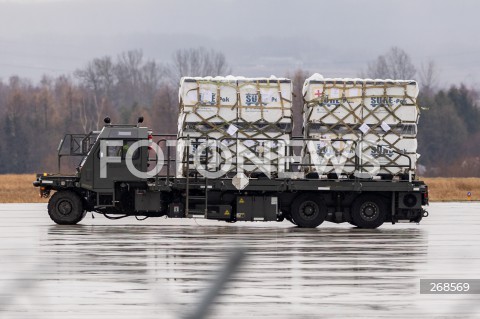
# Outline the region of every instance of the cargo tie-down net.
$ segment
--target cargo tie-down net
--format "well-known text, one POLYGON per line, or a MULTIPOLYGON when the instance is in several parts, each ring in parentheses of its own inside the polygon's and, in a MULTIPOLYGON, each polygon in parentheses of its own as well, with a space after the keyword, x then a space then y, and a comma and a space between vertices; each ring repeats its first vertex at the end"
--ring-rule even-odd
POLYGON ((303 150, 304 164, 323 163, 319 166, 304 166, 306 173, 317 172, 317 167, 322 171, 317 174, 351 175, 355 169, 355 161, 358 160, 361 170, 372 172, 376 175, 388 175, 413 174, 418 157, 416 136, 419 111, 416 101, 418 87, 416 81, 324 78, 320 74, 316 74, 305 81, 303 89, 304 103, 304 138, 307 140, 303 150), (373 170, 374 165, 379 165, 379 169, 373 170))
POLYGON ((240 170, 250 175, 262 172, 262 163, 269 163, 272 175, 276 175, 287 152, 292 130, 292 85, 291 80, 283 78, 249 78, 229 76, 225 77, 185 77, 181 79, 179 95, 180 108, 178 124, 178 135, 177 158, 180 162, 177 166, 177 177, 183 177, 197 170, 196 164, 207 163, 207 169, 215 170, 222 166, 231 175, 240 170), (225 166, 228 161, 232 166, 225 166))

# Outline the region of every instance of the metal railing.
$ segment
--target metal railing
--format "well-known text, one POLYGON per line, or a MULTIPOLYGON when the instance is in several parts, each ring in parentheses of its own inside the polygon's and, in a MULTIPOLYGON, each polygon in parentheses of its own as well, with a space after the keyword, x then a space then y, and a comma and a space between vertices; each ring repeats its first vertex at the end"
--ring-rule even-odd
POLYGON ((82 157, 86 156, 94 144, 99 134, 97 131, 93 131, 89 133, 79 134, 65 134, 61 140, 57 149, 58 167, 58 174, 61 170, 61 159, 64 157, 82 157))

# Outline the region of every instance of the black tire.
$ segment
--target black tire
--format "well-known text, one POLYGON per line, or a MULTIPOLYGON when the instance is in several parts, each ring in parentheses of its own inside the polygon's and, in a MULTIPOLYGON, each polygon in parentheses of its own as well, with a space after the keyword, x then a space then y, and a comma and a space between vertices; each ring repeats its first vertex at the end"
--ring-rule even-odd
POLYGON ((374 229, 379 227, 385 222, 387 211, 386 207, 386 203, 384 199, 375 195, 365 194, 358 197, 353 203, 351 212, 352 218, 352 224, 360 228, 370 229, 374 229))
POLYGON ((320 225, 325 219, 327 215, 327 207, 320 195, 316 194, 305 194, 297 197, 294 201, 291 208, 291 216, 293 223, 303 228, 314 228, 320 225))
POLYGON ((82 202, 80 197, 75 193, 71 191, 59 191, 54 194, 50 199, 48 205, 48 212, 51 219, 56 223, 60 225, 72 225, 76 224, 81 221, 84 217, 86 213, 84 210, 82 202))

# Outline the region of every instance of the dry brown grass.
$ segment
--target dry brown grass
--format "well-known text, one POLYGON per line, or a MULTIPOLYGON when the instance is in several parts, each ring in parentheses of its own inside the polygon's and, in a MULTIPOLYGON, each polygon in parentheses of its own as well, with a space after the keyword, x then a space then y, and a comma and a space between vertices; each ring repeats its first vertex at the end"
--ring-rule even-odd
POLYGON ((480 200, 480 178, 422 178, 429 187, 429 196, 431 201, 466 201, 468 192, 472 193, 471 199, 476 201, 480 200))
MULTIPOLYGON (((431 201, 463 201, 467 200, 467 192, 472 192, 472 200, 480 200, 480 178, 423 178, 429 187, 429 195, 431 201)), ((38 188, 33 187, 32 183, 35 179, 35 174, 27 174, 15 175, 10 174, 6 175, 0 175, 0 203, 20 203, 47 202, 47 200, 39 197, 38 188)))
POLYGON ((48 200, 39 197, 39 189, 34 187, 32 184, 36 177, 34 174, 22 174, 20 175, 9 174, 5 175, 0 175, 0 203, 24 203, 43 202, 47 202, 48 200))

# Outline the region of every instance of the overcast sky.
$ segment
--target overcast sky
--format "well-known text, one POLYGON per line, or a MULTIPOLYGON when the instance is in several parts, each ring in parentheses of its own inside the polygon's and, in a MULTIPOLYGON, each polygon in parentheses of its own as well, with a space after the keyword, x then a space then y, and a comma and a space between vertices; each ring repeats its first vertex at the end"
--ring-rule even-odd
POLYGON ((441 81, 443 85, 461 82, 478 86, 480 82, 480 0, 389 0, 291 0, 287 1, 275 0, 130 0, 0 0, 0 78, 6 80, 12 73, 38 80, 43 73, 54 75, 71 72, 93 58, 108 55, 116 56, 120 52, 133 49, 142 49, 145 56, 163 62, 168 62, 176 49, 202 46, 219 50, 225 53, 235 75, 256 76, 283 75, 290 70, 301 68, 331 77, 355 77, 369 62, 392 46, 398 46, 408 52, 417 65, 429 59, 435 60, 441 70, 441 81))

